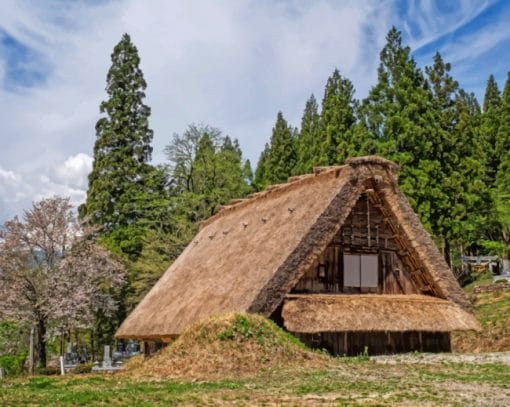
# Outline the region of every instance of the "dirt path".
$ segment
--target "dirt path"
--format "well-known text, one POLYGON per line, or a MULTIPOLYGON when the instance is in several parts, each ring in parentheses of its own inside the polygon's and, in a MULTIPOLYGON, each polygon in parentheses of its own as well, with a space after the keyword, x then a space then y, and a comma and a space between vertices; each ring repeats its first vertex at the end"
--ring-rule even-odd
POLYGON ((386 364, 395 364, 404 363, 413 364, 417 363, 434 364, 446 362, 457 363, 472 363, 476 364, 495 363, 500 363, 510 365, 510 352, 492 352, 490 353, 413 353, 394 355, 388 355, 374 356, 369 358, 377 363, 386 364))

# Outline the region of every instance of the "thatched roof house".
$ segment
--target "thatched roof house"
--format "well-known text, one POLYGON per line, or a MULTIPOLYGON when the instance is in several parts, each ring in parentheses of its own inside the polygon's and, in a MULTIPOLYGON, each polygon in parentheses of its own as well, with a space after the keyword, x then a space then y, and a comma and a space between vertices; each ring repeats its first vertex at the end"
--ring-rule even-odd
POLYGON ((470 304, 436 247, 397 185, 398 165, 379 157, 371 156, 351 159, 343 166, 316 168, 313 174, 289 178, 289 183, 272 186, 243 200, 237 200, 203 223, 199 233, 120 327, 115 337, 166 341, 180 334, 186 326, 206 316, 233 311, 244 311, 260 313, 272 318, 308 342, 330 348, 334 352, 352 353, 353 346, 370 342, 375 350, 382 339, 386 350, 414 348, 437 350, 449 347, 449 332, 453 330, 478 329, 479 325, 472 314, 470 304), (430 333, 433 339, 423 340, 424 333, 430 333))

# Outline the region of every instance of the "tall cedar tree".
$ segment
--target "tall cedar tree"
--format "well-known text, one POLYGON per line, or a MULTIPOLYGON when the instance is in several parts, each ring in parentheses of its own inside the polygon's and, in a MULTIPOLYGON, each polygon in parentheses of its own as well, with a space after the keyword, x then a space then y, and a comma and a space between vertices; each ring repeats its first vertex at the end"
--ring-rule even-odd
MULTIPOLYGON (((500 158, 500 163, 505 159, 507 154, 510 149, 510 72, 508 72, 506 81, 501 100, 500 119, 496 142, 496 153, 500 158)), ((498 164, 498 173, 500 169, 498 164)))
POLYGON ((485 210, 484 203, 488 197, 485 185, 485 154, 479 130, 480 108, 474 96, 459 89, 458 83, 450 76, 451 65, 444 62, 440 54, 435 54, 432 67, 426 67, 429 85, 432 93, 432 109, 435 119, 431 138, 434 142, 431 151, 431 157, 440 164, 440 170, 436 175, 441 194, 436 196, 431 206, 431 228, 433 233, 442 240, 445 258, 450 265, 450 243, 454 240, 462 246, 472 244, 485 210))
POLYGON ((294 170, 294 174, 299 174, 310 173, 315 165, 319 165, 320 149, 320 141, 319 120, 320 116, 318 110, 318 105, 315 96, 312 94, 306 103, 301 123, 301 128, 298 135, 296 150, 297 148, 297 161, 294 170))
POLYGON ((352 82, 348 79, 342 77, 337 68, 328 79, 325 89, 320 118, 320 131, 321 137, 319 157, 315 158, 321 165, 330 165, 343 163, 348 156, 352 154, 352 128, 356 120, 355 115, 356 103, 353 97, 354 93, 354 88, 352 82))
POLYGON ((503 255, 504 269, 510 272, 510 151, 507 150, 503 157, 497 174, 496 183, 496 187, 493 192, 493 201, 497 231, 496 236, 501 243, 502 248, 501 253, 503 255))
POLYGON ((254 181, 255 186, 258 190, 262 190, 267 184, 266 179, 266 170, 268 157, 269 155, 270 147, 269 143, 266 143, 263 150, 260 155, 258 160, 257 165, 255 172, 254 181))
POLYGON ((263 185, 274 184, 285 182, 292 173, 296 163, 296 156, 295 135, 293 129, 288 125, 281 112, 278 112, 276 122, 272 132, 272 136, 270 141, 270 145, 265 163, 263 185))
POLYGON ((482 227, 486 222, 490 204, 490 194, 487 186, 486 167, 487 159, 485 143, 480 131, 481 121, 481 109, 473 93, 468 93, 461 89, 458 94, 455 101, 456 114, 455 118, 456 124, 451 137, 453 141, 452 152, 448 155, 456 161, 451 162, 446 185, 443 188, 449 199, 451 209, 448 220, 450 237, 460 243, 461 255, 464 247, 470 248, 481 236, 482 227))
POLYGON ((155 205, 160 212, 167 206, 162 200, 165 175, 147 163, 151 160, 153 132, 149 127, 150 108, 144 103, 146 85, 140 65, 140 57, 128 34, 124 34, 121 40, 115 47, 111 56, 112 64, 108 72, 106 90, 109 98, 101 103, 100 112, 106 115, 99 119, 96 125, 96 140, 94 148, 94 159, 92 172, 89 176, 89 186, 86 203, 80 208, 80 215, 87 218, 88 222, 99 228, 102 234, 109 234, 111 248, 134 259, 139 255, 143 245, 142 241, 143 231, 138 227, 141 219, 149 220, 158 218, 152 213, 155 205))
POLYGON ((453 136, 456 120, 455 98, 459 88, 458 83, 450 76, 451 65, 444 62, 440 54, 436 53, 433 59, 433 65, 425 68, 430 89, 432 93, 431 108, 434 115, 434 132, 430 135, 433 142, 430 151, 430 159, 439 165, 435 174, 437 183, 441 187, 436 193, 434 202, 430 209, 430 227, 435 236, 442 240, 445 258, 450 263, 449 253, 451 214, 452 206, 449 198, 454 198, 450 194, 457 194, 463 191, 454 190, 458 183, 450 184, 450 179, 453 174, 458 163, 458 159, 455 154, 456 142, 453 136))
POLYGON ((482 122, 481 127, 482 136, 484 137, 486 146, 488 159, 487 166, 487 172, 488 182, 490 186, 493 186, 496 178, 496 175, 501 158, 500 153, 497 149, 497 142, 500 119, 501 97, 498 87, 493 75, 491 74, 488 79, 484 97, 482 122))
POLYGON ((376 140, 378 154, 397 162, 402 166, 400 177, 401 186, 426 227, 431 228, 433 214, 431 209, 438 198, 442 199, 441 186, 438 181, 442 179, 440 163, 433 156, 433 147, 436 141, 430 137, 438 134, 432 127, 434 123, 431 94, 424 77, 410 53, 410 48, 402 45, 401 33, 393 27, 386 37, 387 42, 380 54, 380 64, 378 70, 378 82, 372 89, 360 108, 360 116, 363 124, 376 140))
POLYGON ((503 245, 503 249, 504 265, 505 269, 510 271, 510 73, 509 71, 503 93, 501 103, 500 124, 497 137, 496 147, 499 154, 500 160, 496 177, 496 186, 494 194, 494 205, 497 217, 497 221, 499 228, 499 235, 503 245))

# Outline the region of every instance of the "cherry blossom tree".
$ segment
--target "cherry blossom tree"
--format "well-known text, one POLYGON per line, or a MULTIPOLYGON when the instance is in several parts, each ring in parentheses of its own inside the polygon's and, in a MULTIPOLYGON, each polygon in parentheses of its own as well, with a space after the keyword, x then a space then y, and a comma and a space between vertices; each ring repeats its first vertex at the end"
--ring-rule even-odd
POLYGON ((46 366, 46 347, 49 336, 53 333, 61 333, 68 329, 91 326, 95 313, 100 309, 107 315, 117 309, 112 295, 125 281, 125 271, 122 265, 110 257, 106 251, 87 238, 78 225, 68 198, 52 197, 34 203, 31 209, 25 211, 21 220, 17 217, 6 222, 0 232, 0 318, 25 322, 35 326, 37 334, 37 347, 39 366, 46 366))

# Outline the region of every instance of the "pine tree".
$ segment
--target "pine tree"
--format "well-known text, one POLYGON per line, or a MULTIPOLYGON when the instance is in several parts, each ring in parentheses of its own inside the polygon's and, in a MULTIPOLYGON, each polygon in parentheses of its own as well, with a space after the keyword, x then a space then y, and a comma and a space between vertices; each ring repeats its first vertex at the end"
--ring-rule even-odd
POLYGON ((486 174, 486 163, 487 159, 485 145, 481 131, 481 110, 474 94, 468 93, 461 89, 455 100, 455 127, 451 136, 454 144, 450 154, 456 161, 450 163, 451 171, 448 175, 447 184, 443 186, 443 190, 447 195, 450 201, 450 208, 448 223, 450 237, 457 240, 468 247, 476 242, 480 237, 482 228, 485 223, 490 204, 490 198, 486 174))
POLYGON ((493 195, 495 200, 493 200, 500 239, 502 243, 504 264, 505 270, 510 270, 510 71, 507 78, 501 101, 500 118, 500 125, 498 131, 496 143, 496 152, 500 161, 498 167, 493 195))
POLYGON ((401 187, 420 216, 423 223, 430 229, 432 217, 431 208, 437 198, 441 194, 440 187, 436 182, 437 174, 441 169, 437 160, 431 158, 433 142, 430 138, 432 134, 436 134, 432 105, 432 96, 421 71, 410 54, 410 48, 402 45, 401 34, 393 26, 386 38, 387 42, 380 54, 380 64, 378 70, 378 82, 372 89, 360 108, 360 118, 364 127, 369 131, 376 141, 378 154, 397 162, 402 166, 400 177, 401 187))
POLYGON ((150 108, 144 103, 146 83, 140 66, 140 60, 137 49, 133 44, 128 34, 124 34, 121 40, 115 47, 111 56, 112 64, 108 72, 106 90, 109 98, 101 103, 99 111, 105 115, 96 124, 96 140, 94 148, 94 159, 92 172, 89 176, 89 186, 86 203, 80 208, 80 215, 86 218, 90 224, 99 227, 102 234, 109 234, 110 245, 133 258, 141 252, 143 231, 138 228, 139 220, 151 218, 150 209, 153 195, 159 196, 164 195, 164 184, 154 185, 155 180, 163 181, 159 174, 154 174, 155 168, 149 164, 152 152, 151 142, 153 137, 153 132, 149 127, 150 108))
POLYGON ((320 147, 319 152, 320 156, 314 159, 322 165, 330 165, 343 163, 348 156, 352 154, 352 128, 356 120, 355 115, 356 103, 353 97, 354 93, 354 88, 351 81, 342 77, 336 68, 332 75, 328 78, 322 103, 322 108, 320 118, 320 147))
POLYGON ((270 147, 269 143, 266 143, 264 148, 259 157, 256 168, 254 182, 257 189, 260 190, 264 189, 264 187, 268 185, 266 178, 266 172, 268 156, 269 156, 270 147))
POLYGON ((496 237, 497 236, 501 245, 501 252, 503 259, 503 268, 510 271, 510 151, 507 150, 503 156, 497 174, 495 186, 493 193, 494 216, 497 227, 496 237))
POLYGON ((500 161, 500 154, 497 149, 497 139, 500 122, 501 96, 496 82, 493 75, 490 75, 487 83, 483 106, 483 112, 481 128, 482 135, 484 139, 487 153, 487 181, 490 186, 493 186, 496 178, 496 175, 500 161))
MULTIPOLYGON (((507 80, 502 94, 500 114, 499 113, 500 121, 495 145, 496 149, 495 155, 499 156, 499 162, 501 163, 509 150, 510 150, 510 71, 507 75, 507 80)), ((499 165, 498 168, 499 171, 499 165)))
POLYGON ((270 146, 266 160, 264 176, 264 183, 273 184, 286 182, 288 178, 292 173, 296 163, 296 157, 295 138, 293 129, 288 125, 281 112, 278 112, 276 122, 272 132, 272 136, 270 142, 270 146))
POLYGON ((251 163, 249 159, 247 159, 244 164, 243 171, 244 178, 247 184, 251 186, 253 189, 254 185, 254 174, 252 168, 251 163))
POLYGON ((319 125, 319 120, 318 105, 314 95, 312 94, 306 103, 301 123, 301 128, 297 138, 296 148, 297 152, 297 161, 294 170, 294 174, 299 174, 310 173, 315 165, 319 163, 320 152, 319 125))
POLYGON ((443 61, 441 55, 437 52, 433 58, 433 65, 425 68, 431 93, 431 110, 434 117, 434 125, 430 134, 431 147, 429 154, 429 160, 434 163, 435 170, 433 175, 435 180, 434 201, 430 206, 430 228, 434 235, 442 241, 445 258, 450 265, 450 248, 452 221, 452 199, 456 199, 457 195, 463 192, 459 183, 457 168, 458 164, 457 141, 453 135, 456 122, 456 106, 455 99, 459 88, 458 83, 450 76, 451 65, 443 61))
POLYGON ((493 75, 491 74, 488 79, 484 97, 483 108, 483 112, 487 112, 490 108, 499 108, 501 101, 501 97, 499 89, 497 84, 493 75))

